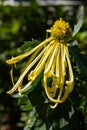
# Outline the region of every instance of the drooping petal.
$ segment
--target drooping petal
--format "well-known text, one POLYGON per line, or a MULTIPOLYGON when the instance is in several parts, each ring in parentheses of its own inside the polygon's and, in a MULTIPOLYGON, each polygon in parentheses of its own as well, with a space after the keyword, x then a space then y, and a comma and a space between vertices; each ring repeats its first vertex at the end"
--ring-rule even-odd
POLYGON ((56 70, 57 80, 56 85, 59 90, 58 95, 56 100, 60 101, 61 102, 56 102, 55 105, 51 106, 52 108, 56 108, 54 107, 58 106, 59 103, 62 103, 61 99, 63 88, 64 83, 63 80, 64 82, 63 70, 62 65, 63 67, 62 62, 63 64, 62 59, 63 61, 62 56, 64 53, 65 52, 62 52, 63 47, 61 43, 59 47, 58 50, 59 48, 59 53, 57 54, 56 65, 56 70))
POLYGON ((13 73, 13 65, 11 65, 10 75, 11 77, 12 84, 14 85, 13 73))
POLYGON ((56 41, 54 44, 55 45, 54 48, 52 55, 48 64, 47 69, 46 67, 44 73, 48 73, 50 69, 52 66, 53 60, 57 57, 55 57, 57 52, 57 48, 58 48, 56 41))
MULTIPOLYGON (((52 89, 53 93, 56 93, 54 92, 58 89, 56 88, 58 87, 54 86, 51 88, 48 87, 47 85, 47 81, 48 75, 50 71, 50 69, 52 66, 52 64, 55 57, 55 60, 57 56, 59 58, 57 54, 57 53, 60 54, 60 50, 58 53, 58 47, 59 47, 57 43, 54 49, 54 51, 52 55, 47 68, 45 69, 44 74, 44 85, 46 94, 50 101, 56 103, 61 103, 61 102, 58 97, 58 99, 53 98, 50 93, 52 89), (48 90, 50 89, 50 91, 48 90), (53 91, 53 90, 54 90, 55 91, 53 91)), ((55 77, 55 73, 54 72, 52 76, 55 77)), ((55 83, 55 79, 54 81, 54 85, 58 85, 55 83)), ((60 61, 58 59, 57 59, 57 61, 60 61)), ((60 63, 57 62, 57 63, 58 64, 60 63)), ((56 68, 57 68, 57 67, 56 66, 56 68)))
POLYGON ((45 50, 45 48, 32 62, 24 71, 20 76, 18 80, 14 86, 11 90, 6 93, 11 94, 20 86, 20 84, 24 77, 27 73, 32 67, 41 57, 43 54, 45 50))
MULTIPOLYGON (((47 59, 52 50, 53 51, 54 48, 54 44, 51 45, 49 44, 47 47, 44 48, 44 52, 40 61, 38 62, 37 66, 35 68, 34 70, 32 70, 32 73, 30 73, 30 75, 28 77, 29 80, 31 80, 32 83, 38 75, 40 74, 41 71, 44 69, 44 66, 47 59), (41 62, 41 61, 43 61, 41 62), (43 60, 42 60, 43 59, 43 60), (39 62, 40 62, 40 63, 39 62), (38 64, 39 64, 39 65, 38 64)), ((29 85, 26 85, 24 88, 20 89, 20 93, 23 93, 24 92, 27 91, 28 88, 29 87, 29 85)))
POLYGON ((66 81, 66 84, 70 86, 69 89, 70 93, 73 89, 74 83, 74 77, 71 64, 68 50, 68 46, 66 46, 66 56, 69 69, 69 81, 66 81))
POLYGON ((63 103, 67 98, 72 90, 73 90, 74 82, 74 78, 72 69, 70 60, 69 56, 68 47, 66 45, 65 49, 67 51, 65 51, 66 53, 66 57, 69 71, 69 80, 66 81, 65 91, 63 97, 62 96, 61 100, 63 103))
POLYGON ((48 75, 44 74, 44 85, 46 94, 49 100, 54 103, 63 103, 59 100, 54 99, 52 96, 51 97, 48 91, 47 80, 47 76, 48 75))
MULTIPOLYGON (((40 47, 38 50, 34 52, 25 65, 22 70, 21 73, 22 74, 25 70, 36 57, 40 50, 40 47)), ((19 85, 18 90, 19 91, 22 87, 22 85, 23 79, 22 79, 19 85)))
POLYGON ((34 52, 39 49, 41 49, 45 46, 43 45, 46 44, 52 40, 54 38, 51 37, 45 40, 40 44, 31 50, 23 54, 16 57, 13 57, 5 62, 8 64, 13 64, 22 60, 33 53, 34 52))

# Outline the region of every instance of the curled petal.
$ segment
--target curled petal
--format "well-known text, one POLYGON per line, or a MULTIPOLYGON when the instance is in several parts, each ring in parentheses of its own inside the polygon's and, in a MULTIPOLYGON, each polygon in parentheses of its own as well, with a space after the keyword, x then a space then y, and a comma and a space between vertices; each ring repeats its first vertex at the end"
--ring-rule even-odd
POLYGON ((46 94, 50 101, 54 103, 61 103, 63 102, 57 99, 54 99, 50 94, 48 90, 47 83, 47 76, 48 75, 44 74, 44 85, 46 94))
POLYGON ((53 109, 56 108, 58 105, 58 103, 54 103, 56 104, 49 106, 53 109))
MULTIPOLYGON (((20 84, 24 77, 27 73, 34 65, 41 57, 41 55, 43 60, 40 65, 37 65, 33 72, 34 76, 33 74, 32 79, 31 81, 32 83, 39 74, 43 68, 46 60, 48 57, 50 53, 53 49, 54 47, 54 43, 53 45, 49 45, 45 48, 43 50, 31 63, 30 65, 29 63, 29 65, 20 76, 17 82, 11 90, 6 93, 12 94, 10 93, 12 93, 18 88, 19 88, 18 91, 19 89, 21 94, 22 93, 26 91, 27 91, 27 90, 29 86, 30 85, 26 85, 23 89, 21 88, 20 90, 20 84), (43 59, 44 53, 46 53, 44 58, 43 59), (49 51, 48 49, 49 46, 49 51)), ((29 76, 28 75, 29 79, 28 77, 29 81, 31 78, 31 72, 29 76)))
POLYGON ((66 85, 65 90, 63 97, 62 96, 61 101, 64 102, 69 95, 69 93, 73 90, 74 82, 74 78, 72 69, 69 56, 68 47, 66 45, 66 57, 68 65, 69 71, 69 80, 67 81, 66 82, 67 87, 66 85))
POLYGON ((14 86, 11 90, 6 93, 11 94, 20 86, 20 84, 24 77, 27 73, 32 67, 41 57, 43 54, 45 50, 45 48, 32 62, 24 71, 20 76, 18 80, 14 86))
POLYGON ((69 87, 69 88, 70 93, 73 89, 74 83, 74 77, 71 64, 69 56, 68 47, 66 47, 66 56, 69 69, 69 81, 66 81, 66 83, 69 87))

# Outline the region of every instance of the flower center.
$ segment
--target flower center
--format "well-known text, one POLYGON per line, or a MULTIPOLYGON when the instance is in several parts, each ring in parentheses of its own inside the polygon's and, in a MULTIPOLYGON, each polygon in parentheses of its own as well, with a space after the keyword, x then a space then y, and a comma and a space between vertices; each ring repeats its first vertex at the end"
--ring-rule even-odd
POLYGON ((60 20, 57 20, 54 24, 51 29, 51 36, 55 37, 58 41, 65 43, 69 41, 71 39, 72 35, 72 30, 69 24, 70 23, 63 21, 60 17, 60 20))

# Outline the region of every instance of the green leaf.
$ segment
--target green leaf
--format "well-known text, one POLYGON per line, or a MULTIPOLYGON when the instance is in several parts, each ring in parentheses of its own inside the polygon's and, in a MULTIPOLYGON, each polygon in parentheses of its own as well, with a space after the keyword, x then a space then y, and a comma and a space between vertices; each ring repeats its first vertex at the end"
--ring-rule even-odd
POLYGON ((36 87, 38 83, 42 77, 42 71, 35 80, 31 85, 32 86, 29 86, 27 90, 24 94, 28 94, 33 91, 36 87))
MULTIPOLYGON (((62 130, 66 125, 70 124, 63 118, 61 118, 59 122, 59 126, 62 130)), ((64 130, 65 130, 65 129, 64 128, 64 130)))
POLYGON ((0 90, 0 94, 5 90, 1 88, 0 90))
POLYGON ((41 120, 43 119, 38 119, 38 114, 35 108, 33 106, 33 108, 29 113, 29 121, 28 121, 26 126, 25 126, 24 130, 46 130, 46 124, 41 120))
POLYGON ((25 110, 23 111, 28 111, 32 109, 33 108, 31 104, 31 103, 27 97, 28 96, 24 96, 18 99, 18 104, 20 105, 20 109, 25 110))
POLYGON ((35 127, 35 129, 33 130, 46 130, 46 124, 45 123, 43 124, 39 127, 35 127))
POLYGON ((16 34, 20 28, 21 24, 21 22, 20 21, 17 21, 13 22, 11 26, 11 30, 13 34, 16 34))
POLYGON ((28 51, 37 46, 40 42, 41 41, 35 40, 31 40, 33 41, 28 41, 24 42, 24 44, 19 48, 23 51, 28 51))
POLYGON ((11 97, 16 98, 20 98, 24 96, 24 95, 21 94, 21 95, 18 93, 14 94, 12 94, 11 97))
POLYGON ((72 51, 71 52, 73 55, 75 59, 75 61, 78 65, 83 74, 87 77, 87 60, 86 56, 81 54, 80 51, 80 50, 77 45, 73 45, 75 46, 71 46, 68 48, 72 51))
POLYGON ((53 129, 52 125, 49 129, 49 130, 53 130, 53 129))
POLYGON ((82 26, 83 22, 84 11, 84 7, 82 6, 80 6, 78 10, 77 19, 78 20, 76 25, 74 25, 73 37, 74 36, 78 33, 78 32, 82 26))
POLYGON ((86 104, 86 98, 87 97, 83 96, 81 102, 81 106, 85 106, 86 104))

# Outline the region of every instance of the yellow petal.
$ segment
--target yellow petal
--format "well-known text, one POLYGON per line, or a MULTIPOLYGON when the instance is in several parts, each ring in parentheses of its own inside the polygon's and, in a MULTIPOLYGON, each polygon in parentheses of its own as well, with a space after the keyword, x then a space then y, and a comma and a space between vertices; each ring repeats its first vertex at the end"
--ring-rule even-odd
POLYGON ((69 71, 69 80, 66 81, 66 85, 68 86, 65 87, 65 91, 63 97, 62 96, 61 101, 64 102, 67 98, 68 97, 70 92, 73 90, 74 82, 74 78, 72 69, 69 56, 68 47, 66 46, 65 48, 66 52, 65 50, 67 62, 69 71))
POLYGON ((58 105, 58 103, 54 103, 56 104, 49 106, 53 109, 56 108, 58 105))
POLYGON ((47 76, 48 75, 44 74, 44 85, 46 94, 50 101, 54 103, 62 103, 62 101, 54 99, 52 96, 51 97, 48 91, 47 82, 47 76))
POLYGON ((40 44, 31 50, 23 54, 16 57, 13 57, 5 62, 8 64, 13 64, 20 61, 21 60, 22 60, 33 53, 34 52, 38 49, 42 49, 44 46, 44 44, 46 44, 52 40, 52 37, 49 38, 45 40, 40 44))
POLYGON ((69 69, 69 81, 67 82, 66 80, 66 84, 68 84, 70 92, 73 90, 74 84, 74 77, 71 64, 69 56, 68 47, 66 47, 66 56, 69 69))
POLYGON ((41 60, 39 62, 41 63, 38 63, 35 69, 35 71, 38 75, 40 73, 44 66, 46 61, 50 54, 51 53, 53 52, 55 44, 50 45, 50 43, 47 47, 46 49, 45 47, 46 51, 45 50, 44 54, 41 60))
POLYGON ((24 71, 20 76, 18 80, 14 86, 11 90, 6 93, 11 94, 20 86, 20 84, 24 77, 27 73, 32 67, 41 57, 43 54, 45 50, 45 48, 34 60, 33 62, 32 60, 32 62, 24 71))
POLYGON ((11 69, 10 72, 12 84, 14 85, 13 73, 13 65, 11 65, 11 69))
MULTIPOLYGON (((46 60, 47 60, 48 57, 52 50, 53 50, 54 46, 54 45, 49 46, 48 44, 47 48, 43 49, 47 51, 44 52, 44 56, 42 57, 43 61, 41 60, 43 62, 39 62, 42 64, 37 63, 40 65, 37 65, 35 69, 33 69, 35 70, 31 72, 29 76, 29 79, 33 80, 31 82, 35 80, 35 79, 39 74, 43 68, 46 60), (43 57, 44 57, 44 58, 43 59, 43 57)), ((20 89, 20 93, 22 93, 28 90, 30 86, 29 85, 31 84, 27 84, 23 89, 20 89)))
POLYGON ((25 88, 19 89, 19 93, 21 94, 29 90, 32 86, 31 87, 32 82, 31 81, 27 83, 24 87, 25 88))
MULTIPOLYGON (((57 43, 54 43, 55 47, 54 45, 54 49, 52 53, 51 51, 52 55, 48 64, 47 69, 46 67, 44 73, 47 73, 50 69, 52 66, 53 61, 56 57, 55 58, 57 51, 57 46, 58 48, 57 43)), ((49 50, 48 49, 48 51, 49 51, 49 50)))

